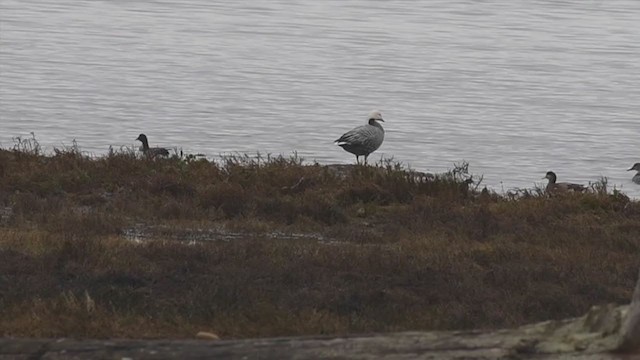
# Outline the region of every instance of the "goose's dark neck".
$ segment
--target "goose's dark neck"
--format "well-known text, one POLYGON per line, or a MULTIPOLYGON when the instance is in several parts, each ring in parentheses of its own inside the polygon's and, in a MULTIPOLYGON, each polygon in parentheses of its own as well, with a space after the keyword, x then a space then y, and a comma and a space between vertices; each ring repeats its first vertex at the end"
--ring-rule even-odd
POLYGON ((371 118, 370 120, 369 118, 368 124, 372 126, 378 127, 378 128, 382 129, 382 127, 380 123, 375 120, 376 119, 371 118))
POLYGON ((148 140, 146 138, 142 138, 139 140, 143 143, 142 144, 144 150, 148 150, 149 149, 148 140))

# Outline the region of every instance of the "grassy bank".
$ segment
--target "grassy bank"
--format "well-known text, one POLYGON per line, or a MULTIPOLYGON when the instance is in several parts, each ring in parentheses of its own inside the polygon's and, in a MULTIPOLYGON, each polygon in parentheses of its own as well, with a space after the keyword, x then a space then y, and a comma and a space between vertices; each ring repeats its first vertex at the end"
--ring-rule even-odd
POLYGON ((234 157, 215 163, 190 157, 158 160, 137 159, 132 153, 114 153, 98 158, 88 158, 71 149, 47 156, 25 147, 15 150, 0 150, 0 333, 5 336, 148 337, 191 337, 199 330, 212 331, 225 338, 381 331, 493 328, 579 315, 595 304, 629 301, 640 258, 640 204, 621 194, 591 193, 547 198, 534 191, 502 196, 478 190, 457 171, 432 177, 417 176, 392 163, 375 167, 331 167, 304 164, 300 159, 234 157))

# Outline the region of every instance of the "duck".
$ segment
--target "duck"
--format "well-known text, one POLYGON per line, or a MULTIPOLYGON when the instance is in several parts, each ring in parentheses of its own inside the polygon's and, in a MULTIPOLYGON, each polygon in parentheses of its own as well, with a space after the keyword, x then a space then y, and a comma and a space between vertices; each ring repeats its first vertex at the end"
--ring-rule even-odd
POLYGON ((638 172, 632 177, 632 182, 634 182, 636 184, 640 184, 640 163, 635 163, 631 168, 626 171, 632 171, 634 170, 638 172))
POLYGON ((141 141, 142 145, 139 149, 142 153, 151 158, 158 156, 169 156, 169 150, 162 147, 158 147, 150 148, 146 134, 141 133, 136 139, 137 141, 141 141))
POLYGON ((548 171, 544 178, 548 179, 549 181, 545 189, 546 193, 551 193, 566 192, 570 191, 575 192, 583 192, 588 188, 585 186, 580 184, 561 182, 563 183, 557 183, 557 175, 552 171, 548 171))
POLYGON ((364 163, 366 166, 368 156, 379 148, 383 142, 385 133, 383 128, 379 122, 384 122, 381 112, 377 110, 370 111, 370 113, 366 124, 355 128, 347 132, 335 141, 335 143, 346 151, 355 155, 356 157, 357 164, 360 164, 360 156, 364 156, 364 163))

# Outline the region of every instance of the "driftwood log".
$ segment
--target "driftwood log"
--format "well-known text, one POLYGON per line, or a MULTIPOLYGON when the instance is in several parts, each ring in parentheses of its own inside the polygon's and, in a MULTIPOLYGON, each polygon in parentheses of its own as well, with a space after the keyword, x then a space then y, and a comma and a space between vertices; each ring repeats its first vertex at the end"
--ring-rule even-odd
POLYGON ((595 359, 640 359, 640 276, 630 306, 595 306, 583 317, 557 321, 548 321, 508 330, 492 331, 426 332, 410 332, 348 336, 344 337, 300 337, 213 341, 201 340, 91 340, 0 338, 0 360, 11 359, 173 359, 366 359, 374 358, 389 359, 595 359))

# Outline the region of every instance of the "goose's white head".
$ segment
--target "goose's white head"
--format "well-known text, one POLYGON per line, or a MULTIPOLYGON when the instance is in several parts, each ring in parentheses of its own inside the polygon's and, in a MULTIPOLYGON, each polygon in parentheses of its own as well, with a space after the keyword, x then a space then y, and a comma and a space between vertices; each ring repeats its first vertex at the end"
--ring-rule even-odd
POLYGON ((376 121, 380 121, 384 122, 384 120, 380 111, 376 110, 374 110, 369 114, 368 119, 369 124, 371 124, 376 121))

